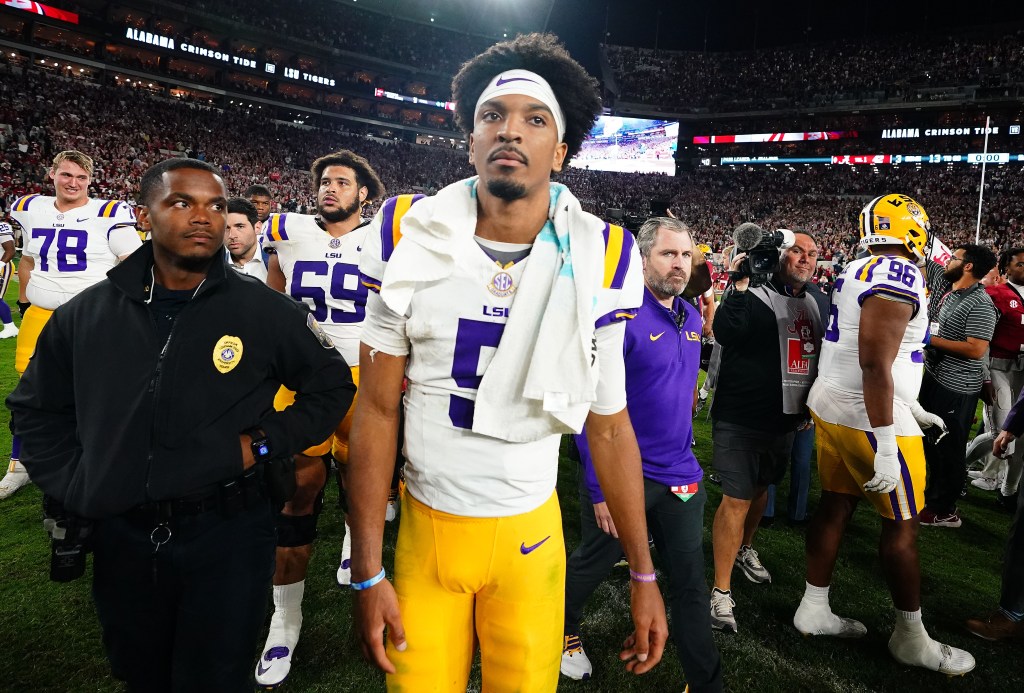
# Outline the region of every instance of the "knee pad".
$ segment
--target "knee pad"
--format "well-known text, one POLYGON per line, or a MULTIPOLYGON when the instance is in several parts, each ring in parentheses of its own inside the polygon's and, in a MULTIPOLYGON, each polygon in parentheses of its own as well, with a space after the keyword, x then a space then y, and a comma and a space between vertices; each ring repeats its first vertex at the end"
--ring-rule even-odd
POLYGON ((278 514, 276 522, 278 536, 277 541, 277 547, 296 547, 309 545, 313 543, 317 535, 317 525, 319 514, 319 508, 313 514, 296 516, 292 515, 278 514))

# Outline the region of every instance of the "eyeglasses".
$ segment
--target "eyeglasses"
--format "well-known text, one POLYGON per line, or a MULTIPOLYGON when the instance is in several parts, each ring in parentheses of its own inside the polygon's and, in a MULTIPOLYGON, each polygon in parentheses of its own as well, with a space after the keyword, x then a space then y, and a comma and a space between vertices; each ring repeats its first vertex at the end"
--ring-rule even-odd
POLYGON ((947 263, 947 265, 952 262, 955 261, 963 262, 964 258, 959 257, 955 256, 951 256, 947 263))

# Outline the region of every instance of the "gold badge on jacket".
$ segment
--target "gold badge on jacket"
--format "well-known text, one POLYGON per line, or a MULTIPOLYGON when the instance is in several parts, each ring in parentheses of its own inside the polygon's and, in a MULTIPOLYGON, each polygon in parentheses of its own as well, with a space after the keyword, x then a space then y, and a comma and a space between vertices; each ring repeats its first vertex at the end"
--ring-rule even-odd
POLYGON ((239 337, 225 335, 218 340, 214 348, 212 357, 215 368, 221 373, 228 373, 236 367, 242 358, 243 352, 243 345, 239 337))

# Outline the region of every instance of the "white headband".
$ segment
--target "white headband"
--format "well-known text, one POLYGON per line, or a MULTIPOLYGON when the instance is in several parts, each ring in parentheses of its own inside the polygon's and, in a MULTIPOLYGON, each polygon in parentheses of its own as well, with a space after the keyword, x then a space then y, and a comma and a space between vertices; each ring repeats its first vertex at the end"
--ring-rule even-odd
POLYGON ((506 71, 497 75, 482 92, 476 104, 474 115, 479 111, 481 104, 496 97, 511 94, 519 94, 532 97, 546 105, 553 115, 557 129, 558 141, 562 142, 565 134, 565 119, 561 108, 548 82, 542 76, 530 71, 518 69, 506 71))

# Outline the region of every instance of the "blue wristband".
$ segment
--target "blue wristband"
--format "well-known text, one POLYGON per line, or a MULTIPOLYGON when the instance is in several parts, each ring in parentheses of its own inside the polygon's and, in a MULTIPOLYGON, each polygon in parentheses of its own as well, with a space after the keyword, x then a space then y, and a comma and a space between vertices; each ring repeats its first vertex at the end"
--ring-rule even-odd
POLYGON ((351 582, 351 589, 358 591, 365 590, 377 584, 385 579, 385 572, 384 568, 381 568, 380 572, 373 577, 362 582, 351 582))

